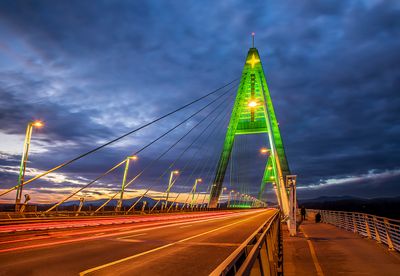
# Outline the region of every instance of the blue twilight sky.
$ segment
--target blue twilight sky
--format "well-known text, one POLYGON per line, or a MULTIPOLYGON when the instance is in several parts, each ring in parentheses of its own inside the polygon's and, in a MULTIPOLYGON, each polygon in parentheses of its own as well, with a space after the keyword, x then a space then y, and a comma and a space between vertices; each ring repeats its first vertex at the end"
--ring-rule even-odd
MULTIPOLYGON (((250 41, 250 32, 256 32, 256 46, 259 50, 280 125, 291 170, 299 176, 299 198, 345 195, 365 197, 399 196, 400 189, 400 2, 375 0, 321 1, 104 1, 10 1, 2 0, 0 7, 0 189, 15 185, 26 123, 33 119, 42 119, 47 126, 33 133, 28 175, 32 176, 147 122, 240 76, 250 41)), ((114 145, 32 184, 29 192, 37 202, 54 201, 80 187, 199 108, 198 104, 114 145)), ((197 143, 175 164, 174 168, 186 167, 173 192, 190 190, 193 177, 209 175, 221 145, 227 118, 215 117, 215 129, 197 143)), ((257 194, 264 158, 257 155, 257 147, 262 146, 264 141, 255 138, 255 142, 241 141, 244 146, 237 145, 237 156, 243 156, 235 165, 236 171, 247 175, 238 180, 234 172, 230 173, 232 180, 225 184, 237 189, 246 185, 248 193, 257 194)), ((132 195, 152 185, 153 196, 164 189, 168 176, 158 177, 197 134, 190 137, 168 153, 131 188, 132 195)), ((132 176, 211 111, 207 109, 142 154, 130 172, 132 176)), ((96 184, 83 195, 93 198, 105 197, 118 190, 122 172, 120 170, 96 184)), ((221 114, 227 113, 232 104, 232 94, 221 107, 221 114)), ((208 182, 198 189, 205 192, 208 182)), ((212 121, 213 113, 204 123, 212 121)))

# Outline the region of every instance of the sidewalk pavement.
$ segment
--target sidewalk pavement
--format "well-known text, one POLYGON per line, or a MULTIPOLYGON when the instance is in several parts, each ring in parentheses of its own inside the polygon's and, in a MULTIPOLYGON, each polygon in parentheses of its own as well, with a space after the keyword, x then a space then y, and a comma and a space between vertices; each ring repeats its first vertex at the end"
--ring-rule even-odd
POLYGON ((387 247, 374 241, 362 237, 356 234, 325 223, 316 223, 310 219, 301 223, 297 237, 290 237, 285 224, 283 227, 284 274, 284 275, 309 276, 316 275, 320 276, 325 275, 375 275, 396 276, 400 275, 400 254, 397 252, 389 251, 387 247))

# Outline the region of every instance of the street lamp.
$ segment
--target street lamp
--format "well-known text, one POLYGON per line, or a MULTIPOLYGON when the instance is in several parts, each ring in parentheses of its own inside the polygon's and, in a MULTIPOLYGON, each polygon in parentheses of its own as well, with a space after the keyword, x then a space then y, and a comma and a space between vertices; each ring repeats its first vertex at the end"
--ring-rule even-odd
POLYGON ((120 211, 122 207, 124 192, 126 184, 126 180, 130 163, 130 160, 136 161, 139 158, 135 155, 131 156, 128 156, 125 161, 125 166, 123 178, 121 188, 120 198, 117 203, 117 205, 115 211, 120 211))
POLYGON ((199 182, 202 182, 202 179, 201 178, 197 178, 195 181, 195 182, 192 188, 192 198, 191 207, 193 208, 195 193, 197 185, 199 182))
POLYGON ((235 194, 235 203, 236 207, 240 205, 240 199, 239 195, 242 193, 238 192, 236 193, 235 194))
POLYGON ((33 121, 28 123, 25 136, 23 152, 21 160, 20 169, 18 180, 18 185, 16 195, 15 207, 15 211, 18 211, 20 206, 22 194, 24 179, 25 178, 26 164, 28 159, 28 155, 31 137, 33 128, 35 127, 39 128, 45 125, 40 121, 33 121))
POLYGON ((218 200, 217 207, 217 208, 220 207, 219 199, 222 197, 223 193, 223 192, 227 190, 227 187, 223 187, 221 190, 221 192, 218 200))
POLYGON ((179 174, 179 171, 178 170, 174 170, 172 171, 171 171, 169 180, 167 189, 166 193, 167 191, 166 200, 166 204, 168 204, 169 193, 176 180, 177 179, 173 180, 173 176, 179 174))
POLYGON ((231 193, 234 193, 236 191, 232 190, 229 192, 227 206, 228 209, 230 206, 231 197, 231 193))

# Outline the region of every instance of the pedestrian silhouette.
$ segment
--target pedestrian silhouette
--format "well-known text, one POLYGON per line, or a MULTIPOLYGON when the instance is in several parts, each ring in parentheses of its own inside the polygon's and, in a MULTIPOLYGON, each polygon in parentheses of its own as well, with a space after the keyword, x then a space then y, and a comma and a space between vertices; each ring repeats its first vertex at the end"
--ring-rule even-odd
POLYGON ((306 220, 306 208, 303 206, 301 206, 301 220, 306 220))

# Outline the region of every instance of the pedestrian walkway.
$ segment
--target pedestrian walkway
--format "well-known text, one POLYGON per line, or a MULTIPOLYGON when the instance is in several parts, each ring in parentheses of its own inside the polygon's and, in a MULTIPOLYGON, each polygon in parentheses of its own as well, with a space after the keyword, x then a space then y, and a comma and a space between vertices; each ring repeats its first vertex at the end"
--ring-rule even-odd
POLYGON ((284 269, 284 275, 309 276, 316 275, 320 276, 325 275, 375 275, 396 276, 400 275, 400 254, 397 252, 389 251, 387 247, 372 240, 363 238, 356 234, 325 223, 315 223, 309 219, 301 224, 297 237, 290 237, 285 225, 283 231, 284 269))

